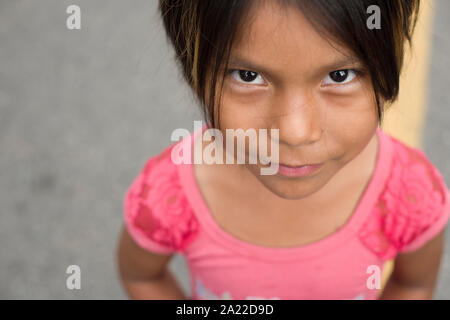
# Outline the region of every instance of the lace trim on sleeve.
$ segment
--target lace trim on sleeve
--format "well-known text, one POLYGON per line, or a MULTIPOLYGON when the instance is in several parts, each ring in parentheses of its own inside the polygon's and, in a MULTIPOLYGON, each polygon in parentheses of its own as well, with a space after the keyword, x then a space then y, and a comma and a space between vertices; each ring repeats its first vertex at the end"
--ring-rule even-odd
POLYGON ((359 235, 362 242, 384 260, 392 259, 399 252, 407 252, 417 248, 443 228, 449 216, 448 207, 448 189, 440 173, 426 157, 424 153, 418 149, 402 146, 398 153, 391 168, 391 176, 372 213, 359 235))
POLYGON ((132 233, 139 234, 140 242, 149 249, 168 252, 173 251, 183 251, 186 247, 195 237, 198 231, 198 223, 180 185, 176 166, 171 161, 170 154, 172 148, 168 148, 164 152, 148 161, 140 174, 135 180, 127 193, 125 203, 125 215, 132 233))

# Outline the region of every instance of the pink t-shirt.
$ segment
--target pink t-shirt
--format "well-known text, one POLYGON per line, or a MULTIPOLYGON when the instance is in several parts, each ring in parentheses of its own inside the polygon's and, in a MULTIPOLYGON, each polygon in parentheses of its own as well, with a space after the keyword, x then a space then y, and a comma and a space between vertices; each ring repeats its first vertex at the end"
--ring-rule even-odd
POLYGON ((239 239, 223 230, 215 221, 199 189, 194 175, 193 164, 174 164, 171 160, 172 147, 184 143, 192 143, 201 130, 167 148, 158 155, 151 157, 146 163, 125 194, 124 203, 124 219, 128 231, 139 246, 151 252, 164 254, 179 253, 185 257, 189 269, 192 293, 190 299, 376 299, 380 293, 378 280, 385 262, 400 253, 405 253, 418 249, 435 236, 445 227, 450 214, 450 193, 441 174, 420 149, 410 147, 378 128, 379 147, 376 166, 371 179, 355 210, 346 224, 327 237, 306 245, 295 247, 267 247, 249 243, 239 239))

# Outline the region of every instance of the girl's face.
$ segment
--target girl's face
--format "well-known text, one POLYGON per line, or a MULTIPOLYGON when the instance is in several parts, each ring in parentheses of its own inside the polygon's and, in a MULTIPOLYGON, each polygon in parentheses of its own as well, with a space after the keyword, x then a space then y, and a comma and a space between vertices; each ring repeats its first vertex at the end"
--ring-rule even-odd
MULTIPOLYGON (((287 177, 279 174, 273 175, 260 175, 261 164, 244 164, 246 168, 266 187, 278 196, 287 199, 301 199, 319 190, 342 168, 360 153, 374 136, 378 123, 376 104, 369 75, 364 72, 363 66, 349 51, 335 43, 320 36, 313 28, 299 10, 292 8, 285 10, 272 2, 265 1, 254 7, 254 19, 249 29, 241 30, 240 36, 232 49, 229 66, 223 88, 220 112, 220 127, 225 138, 225 129, 267 129, 269 134, 271 129, 279 129, 279 163, 290 166, 323 163, 322 167, 310 176, 302 177, 287 177)), ((272 150, 269 143, 268 150, 272 150)))

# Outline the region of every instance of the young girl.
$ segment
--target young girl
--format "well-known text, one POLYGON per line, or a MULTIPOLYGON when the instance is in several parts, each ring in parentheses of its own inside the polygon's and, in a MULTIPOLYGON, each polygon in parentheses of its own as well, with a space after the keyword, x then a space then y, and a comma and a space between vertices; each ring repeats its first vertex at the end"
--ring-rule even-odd
MULTIPOLYGON (((411 41, 419 6, 419 0, 317 0, 313 1, 179 0, 160 0, 159 7, 167 35, 175 49, 177 62, 203 109, 207 125, 148 160, 125 194, 124 211, 125 225, 118 246, 118 262, 122 284, 131 298, 142 299, 431 299, 438 275, 444 240, 444 231, 450 212, 450 194, 442 176, 422 151, 406 145, 384 132, 380 126, 385 109, 398 95, 404 44, 411 41), (225 129, 279 129, 278 139, 269 138, 268 143, 278 145, 278 172, 273 175, 262 175, 260 169, 269 165, 263 162, 238 164, 174 163, 174 146, 193 149, 194 142, 202 141, 202 134, 206 128, 217 128, 225 135, 225 129), (192 296, 186 297, 166 266, 176 252, 184 255, 190 271, 192 296), (380 287, 380 275, 385 261, 396 258, 393 272, 382 293, 380 287), (379 18, 379 28, 371 28, 368 20, 379 18)), ((202 142, 202 151, 209 144, 202 142)), ((244 153, 250 154, 246 143, 244 153)))

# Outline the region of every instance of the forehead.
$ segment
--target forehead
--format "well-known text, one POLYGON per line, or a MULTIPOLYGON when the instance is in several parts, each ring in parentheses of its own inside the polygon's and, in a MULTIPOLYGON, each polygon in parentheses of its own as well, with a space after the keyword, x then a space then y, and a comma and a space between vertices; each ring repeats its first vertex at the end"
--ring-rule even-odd
POLYGON ((356 61, 358 60, 351 51, 340 45, 330 38, 326 38, 313 27, 301 11, 297 7, 287 4, 283 6, 276 1, 264 0, 266 1, 254 1, 248 17, 241 25, 235 41, 232 46, 231 57, 235 56, 244 57, 259 65, 269 66, 271 70, 285 70, 289 68, 297 71, 301 69, 306 71, 314 69, 320 66, 329 64, 334 61, 348 57, 353 57, 356 61))

